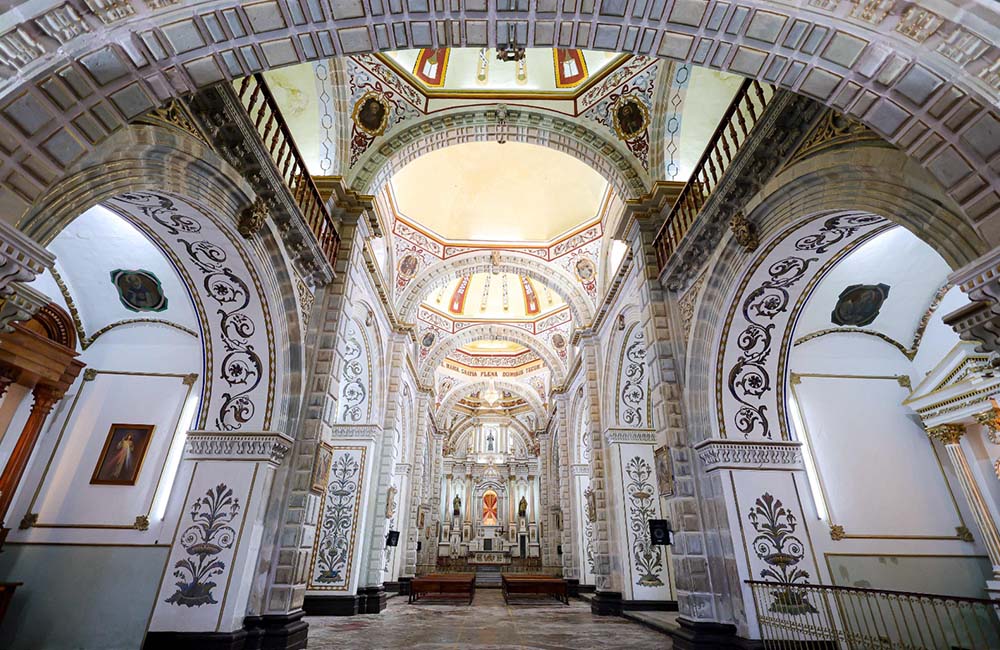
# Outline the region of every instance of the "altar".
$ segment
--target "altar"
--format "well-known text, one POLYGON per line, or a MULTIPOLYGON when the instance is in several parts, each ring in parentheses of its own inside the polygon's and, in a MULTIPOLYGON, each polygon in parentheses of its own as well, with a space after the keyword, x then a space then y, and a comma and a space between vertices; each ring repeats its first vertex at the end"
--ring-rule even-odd
POLYGON ((468 562, 471 564, 500 565, 509 565, 511 562, 511 554, 507 551, 471 551, 468 557, 468 562))

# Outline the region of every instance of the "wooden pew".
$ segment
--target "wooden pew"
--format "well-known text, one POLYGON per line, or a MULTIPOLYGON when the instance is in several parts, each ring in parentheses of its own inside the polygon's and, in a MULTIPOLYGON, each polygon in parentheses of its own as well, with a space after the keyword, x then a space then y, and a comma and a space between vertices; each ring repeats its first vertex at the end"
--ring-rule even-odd
POLYGON ((468 595, 470 606, 473 601, 475 593, 475 574, 467 573, 460 574, 430 574, 414 578, 410 584, 409 602, 412 603, 419 599, 421 594, 460 595, 468 595))
POLYGON ((509 604, 509 596, 514 595, 550 595, 568 605, 568 591, 567 582, 563 579, 548 575, 510 574, 502 574, 502 591, 505 602, 509 604))

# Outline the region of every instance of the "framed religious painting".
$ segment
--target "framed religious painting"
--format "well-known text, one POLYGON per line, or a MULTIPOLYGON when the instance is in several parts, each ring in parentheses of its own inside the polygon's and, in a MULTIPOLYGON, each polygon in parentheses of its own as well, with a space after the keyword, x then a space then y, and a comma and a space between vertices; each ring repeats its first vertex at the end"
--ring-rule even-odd
POLYGON ((311 481, 310 490, 315 493, 321 495, 325 493, 328 485, 330 468, 332 463, 333 455, 333 447, 327 443, 323 442, 317 446, 314 462, 311 481))
POLYGON ((137 481, 155 426, 144 424, 116 424, 111 426, 90 482, 97 485, 114 485, 133 486, 137 481))

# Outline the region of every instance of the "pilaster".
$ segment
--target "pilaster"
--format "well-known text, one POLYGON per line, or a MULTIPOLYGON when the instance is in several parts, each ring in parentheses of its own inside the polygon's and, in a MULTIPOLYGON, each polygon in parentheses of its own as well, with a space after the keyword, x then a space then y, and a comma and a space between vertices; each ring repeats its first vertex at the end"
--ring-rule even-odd
MULTIPOLYGON (((177 521, 167 562, 150 622, 144 648, 206 648, 242 642, 249 634, 244 624, 261 540, 263 518, 275 471, 293 444, 291 438, 279 432, 242 432, 190 431, 187 437, 183 459, 176 478, 177 485, 168 508, 168 518, 177 521)), ((303 622, 286 620, 279 627, 283 627, 281 648, 305 648, 306 627, 303 622)), ((262 634, 264 622, 256 620, 253 634, 262 634)))

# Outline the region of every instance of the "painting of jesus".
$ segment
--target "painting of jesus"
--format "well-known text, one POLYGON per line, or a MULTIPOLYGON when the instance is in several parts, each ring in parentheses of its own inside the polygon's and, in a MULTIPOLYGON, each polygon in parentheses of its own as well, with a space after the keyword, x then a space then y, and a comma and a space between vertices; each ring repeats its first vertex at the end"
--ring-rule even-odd
POLYGON ((155 425, 125 424, 112 424, 90 482, 92 484, 135 486, 155 425))

